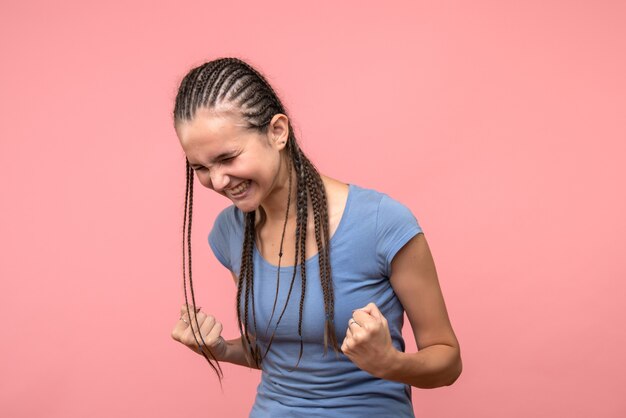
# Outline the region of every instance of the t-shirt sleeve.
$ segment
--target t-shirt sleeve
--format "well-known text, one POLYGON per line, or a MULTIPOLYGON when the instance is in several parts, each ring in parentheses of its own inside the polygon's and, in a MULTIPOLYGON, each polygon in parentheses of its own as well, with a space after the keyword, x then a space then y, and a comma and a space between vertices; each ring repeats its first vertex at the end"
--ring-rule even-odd
POLYGON ((389 277, 391 272, 391 262, 398 251, 412 238, 419 233, 423 232, 422 229, 413 213, 403 204, 393 199, 384 193, 379 204, 376 223, 376 252, 378 265, 380 270, 384 276, 389 277))
POLYGON ((225 266, 227 269, 232 271, 230 252, 230 244, 229 240, 230 236, 229 219, 229 208, 225 208, 216 218, 212 228, 208 236, 208 242, 214 254, 221 264, 225 266))

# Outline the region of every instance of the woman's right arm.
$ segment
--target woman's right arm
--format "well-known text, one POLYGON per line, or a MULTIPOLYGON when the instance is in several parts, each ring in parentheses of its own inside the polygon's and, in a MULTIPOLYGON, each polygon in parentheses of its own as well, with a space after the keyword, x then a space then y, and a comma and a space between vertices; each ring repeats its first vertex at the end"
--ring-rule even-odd
MULTIPOLYGON (((217 321, 215 317, 206 314, 199 309, 190 321, 185 304, 181 309, 181 317, 172 331, 172 338, 186 346, 197 354, 201 354, 197 342, 204 341, 203 349, 205 354, 210 358, 212 357, 223 363, 223 361, 253 368, 259 368, 252 364, 251 358, 244 343, 243 337, 227 340, 221 336, 222 328, 221 322, 217 321), (194 324, 194 331, 198 328, 195 326, 196 320, 199 325, 200 332, 195 331, 195 337, 190 323, 194 324), (212 353, 211 357, 208 350, 212 353)), ((193 316, 193 309, 190 310, 193 316)))
POLYGON ((243 337, 229 340, 224 340, 224 344, 226 344, 223 357, 218 359, 218 360, 249 367, 251 368, 260 369, 257 366, 252 364, 251 358, 248 351, 245 346, 243 337))
MULTIPOLYGON (((223 360, 219 359, 218 360, 249 367, 252 368, 259 369, 260 368, 253 364, 249 350, 247 350, 244 337, 242 336, 238 338, 225 341, 226 347, 224 358, 223 360)), ((237 287, 238 277, 231 271, 232 276, 235 284, 237 287)), ((250 335, 251 343, 254 344, 254 337, 250 335)))
MULTIPOLYGON (((218 360, 258 369, 257 365, 254 365, 244 340, 243 336, 230 340, 226 340, 221 336, 222 328, 222 324, 215 317, 206 314, 199 309, 195 314, 195 318, 189 319, 186 304, 181 307, 181 317, 172 331, 172 338, 180 342, 198 354, 201 354, 196 341, 203 340, 206 344, 203 348, 206 355, 211 359, 211 354, 206 350, 210 350, 214 358, 218 360), (194 337, 192 329, 189 325, 191 322, 196 323, 196 319, 199 326, 200 332, 196 332, 194 337)), ((231 273, 236 284, 238 278, 231 272, 231 273)), ((193 314, 193 308, 188 311, 193 314)), ((254 345, 253 337, 251 336, 251 341, 254 345)))

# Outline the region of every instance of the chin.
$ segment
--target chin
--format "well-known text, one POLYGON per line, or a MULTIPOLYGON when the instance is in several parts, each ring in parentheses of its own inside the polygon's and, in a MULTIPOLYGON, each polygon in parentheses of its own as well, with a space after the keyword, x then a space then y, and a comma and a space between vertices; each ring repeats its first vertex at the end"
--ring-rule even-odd
POLYGON ((241 210, 241 211, 246 213, 251 212, 253 212, 257 210, 259 206, 257 203, 251 202, 241 202, 233 201, 231 200, 234 206, 241 210))
POLYGON ((255 212, 258 207, 250 207, 247 205, 239 205, 235 204, 235 206, 243 212, 246 213, 255 212))
POLYGON ((246 197, 242 199, 234 199, 227 196, 234 206, 235 206, 242 211, 247 213, 256 211, 260 205, 260 203, 256 197, 255 190, 251 189, 246 197))

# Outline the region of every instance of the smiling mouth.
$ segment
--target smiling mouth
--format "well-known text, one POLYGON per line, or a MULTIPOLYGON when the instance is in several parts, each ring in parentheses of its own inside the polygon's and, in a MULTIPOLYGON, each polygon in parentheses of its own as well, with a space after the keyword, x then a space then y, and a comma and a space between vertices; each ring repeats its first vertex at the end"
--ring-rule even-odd
POLYGON ((233 188, 227 190, 228 194, 234 197, 238 196, 246 192, 249 187, 250 183, 250 179, 241 183, 237 186, 233 188))

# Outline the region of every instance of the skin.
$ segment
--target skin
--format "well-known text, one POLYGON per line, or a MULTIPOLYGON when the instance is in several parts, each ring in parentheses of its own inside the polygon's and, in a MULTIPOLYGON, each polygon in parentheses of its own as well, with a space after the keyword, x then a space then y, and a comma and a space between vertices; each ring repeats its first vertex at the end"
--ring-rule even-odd
MULTIPOLYGON (((405 383, 419 388, 431 388, 450 385, 456 381, 462 370, 460 347, 449 320, 433 259, 424 234, 420 233, 411 239, 396 255, 392 261, 390 283, 403 306, 409 319, 419 351, 412 353, 399 352, 392 345, 387 320, 373 302, 355 311, 346 328, 346 335, 341 346, 343 353, 360 368, 378 377, 405 383)), ((230 199, 233 204, 245 212, 264 210, 268 219, 257 232, 257 246, 262 256, 273 265, 278 265, 278 249, 284 223, 288 192, 288 160, 286 146, 289 130, 287 115, 276 114, 270 123, 267 134, 246 130, 235 112, 228 109, 215 110, 199 109, 192 121, 179 123, 175 127, 181 145, 201 184, 230 199), (229 189, 247 180, 251 181, 249 192, 244 199, 233 198, 229 189)), ((202 348, 208 355, 208 349, 217 360, 252 367, 249 355, 241 337, 227 341, 221 336, 222 324, 213 316, 199 310, 196 314, 202 336, 207 346, 202 348)), ((348 185, 332 178, 322 175, 328 198, 330 237, 334 233, 343 213, 348 195, 348 185)), ((293 265, 295 240, 295 170, 292 170, 292 196, 285 236, 281 266, 293 265)), ((189 322, 186 306, 182 306, 180 319, 172 330, 172 337, 195 352, 200 353, 189 322)), ((314 240, 307 240, 306 257, 311 258, 318 251, 314 240)), ((309 233, 314 231, 312 207, 309 207, 309 233)), ((230 272, 236 285, 238 278, 230 272)))

